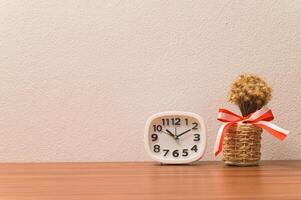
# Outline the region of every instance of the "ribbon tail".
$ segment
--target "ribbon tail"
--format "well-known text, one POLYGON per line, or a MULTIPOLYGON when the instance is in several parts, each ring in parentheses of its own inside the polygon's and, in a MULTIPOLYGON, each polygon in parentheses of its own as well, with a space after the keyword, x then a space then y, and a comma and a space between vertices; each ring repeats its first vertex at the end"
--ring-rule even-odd
POLYGON ((254 124, 264 129, 271 134, 280 140, 284 140, 289 133, 289 131, 281 128, 272 123, 265 121, 261 121, 254 123, 254 124))
POLYGON ((231 125, 235 123, 236 122, 232 122, 228 123, 224 123, 220 128, 218 132, 214 148, 215 157, 216 156, 222 151, 222 146, 224 138, 225 135, 227 130, 231 125))

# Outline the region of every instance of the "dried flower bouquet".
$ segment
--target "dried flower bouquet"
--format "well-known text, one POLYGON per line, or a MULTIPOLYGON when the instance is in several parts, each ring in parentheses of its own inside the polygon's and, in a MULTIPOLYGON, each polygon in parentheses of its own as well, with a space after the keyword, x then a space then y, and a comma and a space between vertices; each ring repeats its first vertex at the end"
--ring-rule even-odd
POLYGON ((226 164, 229 165, 243 166, 258 165, 261 155, 260 148, 261 150, 261 136, 263 129, 282 141, 288 135, 289 131, 281 128, 269 122, 274 118, 272 111, 265 106, 271 99, 271 87, 262 79, 257 76, 246 74, 238 76, 238 79, 233 82, 229 97, 229 101, 238 105, 241 111, 242 116, 236 114, 226 109, 219 109, 218 120, 225 123, 220 128, 218 132, 214 148, 216 157, 221 152, 223 152, 223 159, 226 164))

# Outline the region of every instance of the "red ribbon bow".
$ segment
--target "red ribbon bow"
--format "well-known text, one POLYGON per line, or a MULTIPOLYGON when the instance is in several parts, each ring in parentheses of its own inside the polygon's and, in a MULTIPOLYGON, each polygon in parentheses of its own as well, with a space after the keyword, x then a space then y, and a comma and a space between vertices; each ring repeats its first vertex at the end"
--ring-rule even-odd
POLYGON ((217 156, 222 150, 222 144, 226 133, 228 128, 232 125, 239 122, 243 122, 253 124, 264 129, 271 134, 277 138, 281 140, 286 139, 284 138, 288 135, 289 131, 281 128, 269 122, 273 120, 274 118, 273 114, 271 110, 265 107, 263 107, 263 108, 253 113, 252 113, 246 117, 245 118, 229 111, 223 108, 219 109, 218 118, 219 121, 225 122, 220 128, 216 139, 215 148, 214 146, 215 156, 217 156))

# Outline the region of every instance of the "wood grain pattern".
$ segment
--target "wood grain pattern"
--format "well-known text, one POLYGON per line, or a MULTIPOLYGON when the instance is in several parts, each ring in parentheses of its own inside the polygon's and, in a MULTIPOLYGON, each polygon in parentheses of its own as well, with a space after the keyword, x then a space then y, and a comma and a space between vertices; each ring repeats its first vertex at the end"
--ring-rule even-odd
POLYGON ((119 200, 123 199, 138 200, 163 199, 172 200, 187 199, 274 199, 301 199, 301 161, 266 161, 261 163, 261 166, 244 168, 236 167, 226 167, 220 162, 201 162, 197 164, 185 166, 170 165, 162 166, 152 162, 100 163, 78 163, 10 164, 0 164, 0 200, 30 200, 34 199, 45 200, 55 199, 82 200, 92 199, 105 200, 119 200))

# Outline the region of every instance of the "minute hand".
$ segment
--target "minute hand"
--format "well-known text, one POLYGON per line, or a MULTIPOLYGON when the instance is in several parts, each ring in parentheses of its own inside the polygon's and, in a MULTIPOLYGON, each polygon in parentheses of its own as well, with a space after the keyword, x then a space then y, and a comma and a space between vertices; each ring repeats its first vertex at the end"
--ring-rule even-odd
POLYGON ((178 138, 183 135, 189 132, 190 131, 192 130, 190 129, 187 130, 178 135, 177 134, 177 138, 178 138))

